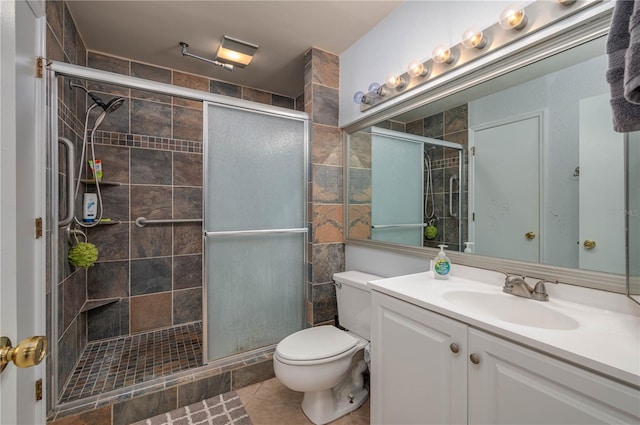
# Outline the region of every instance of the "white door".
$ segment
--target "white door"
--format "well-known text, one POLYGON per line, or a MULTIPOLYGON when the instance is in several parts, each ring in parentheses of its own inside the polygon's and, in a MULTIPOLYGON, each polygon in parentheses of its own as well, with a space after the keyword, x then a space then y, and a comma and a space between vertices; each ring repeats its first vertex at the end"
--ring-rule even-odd
MULTIPOLYGON (((0 335, 9 337, 14 347, 24 338, 45 333, 44 318, 44 238, 35 239, 35 217, 43 217, 44 199, 44 142, 42 129, 43 79, 36 79, 36 57, 43 54, 44 2, 0 1, 0 293, 0 335)), ((35 401, 35 382, 45 376, 44 361, 39 366, 21 370, 10 363, 0 375, 0 424, 37 424, 45 422, 45 401, 35 401)))
POLYGON ((467 358, 466 325, 448 318, 374 291, 372 295, 371 374, 371 424, 454 424, 467 423, 467 358))
POLYGON ((474 252, 481 255, 532 262, 538 262, 541 255, 540 218, 540 179, 541 115, 536 115, 471 130, 471 137, 474 153, 472 153, 472 171, 470 175, 470 238, 474 243, 474 252))
POLYGON ((579 238, 578 242, 579 256, 579 268, 621 274, 625 274, 625 234, 624 223, 625 219, 624 186, 624 134, 613 132, 609 94, 580 99, 579 108, 580 122, 579 127, 579 238), (610 165, 605 168, 603 164, 610 165))

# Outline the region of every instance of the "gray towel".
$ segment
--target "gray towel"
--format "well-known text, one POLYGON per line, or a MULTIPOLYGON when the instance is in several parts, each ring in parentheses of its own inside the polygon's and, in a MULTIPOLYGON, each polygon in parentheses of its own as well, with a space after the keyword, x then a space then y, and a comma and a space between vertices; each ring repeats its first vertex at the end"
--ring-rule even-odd
POLYGON ((606 78, 610 86, 611 96, 611 104, 613 115, 613 127, 616 132, 628 132, 640 130, 640 105, 628 102, 624 95, 625 55, 630 43, 629 24, 634 4, 632 0, 618 0, 615 5, 611 25, 606 44, 606 51, 609 63, 606 78))
POLYGON ((630 36, 628 49, 626 49, 625 62, 624 89, 625 98, 630 102, 640 104, 640 1, 635 1, 628 28, 630 36))

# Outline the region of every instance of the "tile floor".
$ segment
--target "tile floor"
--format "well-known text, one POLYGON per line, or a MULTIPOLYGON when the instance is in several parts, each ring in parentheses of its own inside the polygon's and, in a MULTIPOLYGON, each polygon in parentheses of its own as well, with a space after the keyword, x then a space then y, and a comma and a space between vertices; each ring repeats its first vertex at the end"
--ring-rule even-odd
POLYGON ((62 394, 60 402, 68 402, 99 394, 202 365, 202 322, 197 322, 171 328, 108 340, 89 343, 78 361, 77 365, 62 394))
MULTIPOLYGON (((291 391, 279 382, 276 377, 262 382, 236 390, 248 413, 254 425, 314 425, 306 417, 302 411, 300 405, 303 394, 298 392, 291 391)), ((370 421, 370 405, 368 401, 357 410, 332 422, 331 425, 368 425, 370 421)))

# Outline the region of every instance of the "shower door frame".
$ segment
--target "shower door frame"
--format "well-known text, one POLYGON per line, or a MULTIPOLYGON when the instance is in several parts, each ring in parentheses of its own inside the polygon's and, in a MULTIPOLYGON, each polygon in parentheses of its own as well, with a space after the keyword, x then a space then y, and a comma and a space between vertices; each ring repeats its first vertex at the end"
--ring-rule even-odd
POLYGON ((308 253, 308 246, 310 230, 308 220, 308 201, 309 165, 309 145, 310 125, 309 116, 305 113, 232 98, 231 101, 204 101, 203 106, 203 236, 203 328, 203 364, 207 364, 255 351, 262 350, 266 347, 255 348, 243 353, 238 353, 219 359, 209 361, 209 336, 208 315, 208 272, 207 268, 208 262, 207 233, 207 217, 204 207, 208 205, 209 189, 206 175, 209 165, 208 153, 209 147, 208 123, 209 105, 216 106, 221 106, 244 111, 295 120, 303 122, 304 135, 303 150, 302 197, 303 201, 302 212, 303 222, 307 225, 303 228, 248 231, 230 231, 210 232, 218 234, 237 235, 253 233, 304 233, 302 246, 303 260, 301 265, 303 280, 300 284, 303 286, 301 302, 303 306, 301 319, 301 329, 304 328, 305 322, 305 276, 307 276, 308 253))
MULTIPOLYGON (((47 140, 48 158, 51 163, 50 173, 57 172, 58 154, 57 118, 58 111, 57 98, 58 100, 57 78, 66 77, 90 80, 96 82, 118 85, 126 88, 143 90, 203 102, 203 106, 208 102, 282 115, 287 115, 306 120, 305 133, 305 171, 304 178, 308 180, 309 124, 309 117, 306 113, 229 97, 197 90, 91 68, 51 60, 46 63, 46 75, 49 94, 47 140)), ((58 300, 56 280, 58 271, 58 255, 57 251, 58 237, 57 219, 58 215, 58 183, 57 176, 48 183, 51 194, 47 199, 51 206, 47 217, 57 225, 52 228, 51 242, 52 246, 51 255, 52 262, 49 277, 52 285, 51 296, 50 322, 46 325, 51 327, 51 348, 49 354, 52 359, 53 376, 50 377, 47 393, 47 401, 51 404, 46 407, 48 412, 54 411, 59 404, 57 387, 58 375, 58 349, 57 345, 58 331, 58 300)), ((203 338, 206 338, 206 305, 203 293, 203 338)), ((304 258, 304 266, 306 269, 307 256, 308 226, 305 237, 304 258)), ((305 199, 307 199, 308 189, 305 181, 305 199)), ((203 363, 208 364, 205 360, 206 350, 203 350, 203 363)), ((305 203, 305 217, 307 217, 307 203, 305 203)), ((203 120, 203 132, 206 127, 203 120)), ((203 279, 203 292, 205 287, 203 279)))

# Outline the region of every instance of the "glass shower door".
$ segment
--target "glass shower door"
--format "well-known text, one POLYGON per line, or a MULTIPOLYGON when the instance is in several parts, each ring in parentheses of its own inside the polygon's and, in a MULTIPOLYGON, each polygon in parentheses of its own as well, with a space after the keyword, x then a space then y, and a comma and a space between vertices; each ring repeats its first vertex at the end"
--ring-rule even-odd
POLYGON ((208 134, 205 151, 205 220, 206 286, 206 360, 210 361, 274 344, 286 336, 302 328, 304 323, 304 298, 307 232, 306 221, 306 177, 308 125, 306 115, 292 111, 288 114, 269 107, 259 110, 210 102, 206 115, 208 134))

